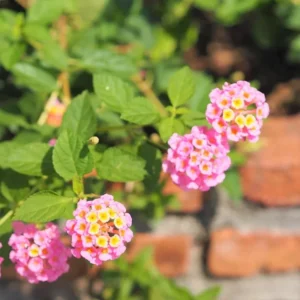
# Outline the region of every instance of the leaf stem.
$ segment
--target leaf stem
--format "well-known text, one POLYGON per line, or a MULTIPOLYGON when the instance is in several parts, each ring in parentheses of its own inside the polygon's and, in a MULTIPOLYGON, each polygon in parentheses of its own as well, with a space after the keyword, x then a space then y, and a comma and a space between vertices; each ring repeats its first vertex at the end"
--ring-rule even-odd
POLYGON ((132 124, 128 124, 126 125, 112 126, 108 126, 98 127, 97 131, 98 133, 105 132, 113 131, 124 130, 139 129, 143 127, 140 125, 132 124))
MULTIPOLYGON (((67 17, 65 16, 61 16, 57 22, 56 24, 56 28, 58 32, 58 37, 60 45, 62 49, 66 49, 67 47, 67 29, 68 31, 67 24, 67 17)), ((64 104, 69 105, 71 101, 71 93, 70 89, 69 76, 68 72, 64 71, 59 75, 59 76, 58 80, 62 88, 63 92, 63 96, 62 101, 63 99, 64 104)))
POLYGON ((99 197, 99 195, 97 194, 92 193, 88 194, 84 194, 84 197, 87 198, 92 198, 99 197))
POLYGON ((149 139, 146 139, 146 142, 151 145, 155 147, 164 152, 167 150, 169 149, 164 145, 160 144, 154 142, 149 139))
POLYGON ((152 89, 148 82, 143 80, 141 76, 138 74, 137 74, 132 77, 132 81, 135 83, 138 88, 146 97, 158 110, 161 116, 164 117, 168 116, 168 113, 166 109, 155 94, 152 89))

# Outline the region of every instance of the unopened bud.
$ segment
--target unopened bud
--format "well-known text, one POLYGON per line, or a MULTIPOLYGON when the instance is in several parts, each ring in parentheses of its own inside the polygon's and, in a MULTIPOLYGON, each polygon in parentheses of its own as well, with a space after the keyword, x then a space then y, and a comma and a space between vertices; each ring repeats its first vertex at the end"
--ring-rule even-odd
POLYGON ((88 142, 90 145, 97 145, 99 142, 99 138, 95 136, 94 136, 90 138, 88 142))
POLYGON ((152 135, 151 133, 150 140, 153 142, 158 143, 162 140, 160 140, 160 136, 156 133, 153 133, 152 135))

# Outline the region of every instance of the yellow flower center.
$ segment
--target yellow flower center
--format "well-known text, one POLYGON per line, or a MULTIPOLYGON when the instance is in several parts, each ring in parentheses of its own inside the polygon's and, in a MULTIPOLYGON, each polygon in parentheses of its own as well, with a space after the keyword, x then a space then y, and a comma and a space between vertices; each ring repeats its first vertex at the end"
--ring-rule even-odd
POLYGON ((234 114, 233 110, 229 109, 225 109, 223 112, 223 119, 227 122, 229 122, 233 120, 234 118, 234 114))
POLYGON ((95 235, 99 233, 100 227, 100 225, 96 223, 93 223, 90 225, 89 232, 91 235, 95 235))
POLYGON ((88 213, 86 217, 86 221, 90 223, 96 223, 98 219, 97 216, 98 215, 94 212, 89 212, 91 213, 88 213))
POLYGON ((104 211, 100 211, 98 214, 98 217, 101 222, 105 223, 109 221, 110 219, 110 215, 108 211, 109 210, 102 210, 104 211))
POLYGON ((31 246, 29 250, 29 256, 32 257, 37 257, 39 254, 39 248, 38 246, 34 244, 34 245, 31 246))
POLYGON ((116 218, 114 221, 114 224, 118 229, 122 227, 124 224, 124 220, 123 222, 122 218, 118 218, 120 217, 116 218))
POLYGON ((110 243, 111 247, 118 247, 120 245, 120 241, 121 241, 119 236, 118 235, 114 235, 114 236, 110 238, 110 243))
POLYGON ((235 119, 236 124, 241 128, 243 128, 245 124, 245 117, 242 115, 238 115, 235 119))
POLYGON ((109 208, 109 214, 110 218, 114 219, 115 218, 117 214, 116 213, 113 209, 109 208))
POLYGON ((108 246, 108 238, 104 236, 101 236, 97 238, 96 241, 97 246, 103 248, 107 248, 108 246))
POLYGON ((233 100, 232 103, 232 107, 236 109, 242 109, 244 106, 244 100, 240 98, 237 98, 233 100))
POLYGON ((248 128, 254 127, 253 126, 256 122, 256 120, 254 116, 252 115, 247 115, 245 121, 245 126, 248 128))

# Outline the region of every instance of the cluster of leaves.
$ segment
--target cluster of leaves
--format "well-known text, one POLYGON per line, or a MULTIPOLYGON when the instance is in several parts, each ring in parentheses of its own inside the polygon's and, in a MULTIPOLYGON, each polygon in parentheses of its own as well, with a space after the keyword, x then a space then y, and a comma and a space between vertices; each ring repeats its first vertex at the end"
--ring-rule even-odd
POLYGON ((128 262, 128 260, 121 258, 116 262, 111 270, 103 274, 102 280, 104 281, 104 289, 101 296, 103 300, 109 299, 124 300, 141 300, 145 299, 154 300, 172 299, 177 300, 217 300, 220 292, 220 287, 213 287, 197 295, 193 295, 185 288, 177 286, 172 281, 165 278, 159 273, 152 262, 151 257, 153 257, 151 248, 147 248, 141 252, 133 262, 128 262))

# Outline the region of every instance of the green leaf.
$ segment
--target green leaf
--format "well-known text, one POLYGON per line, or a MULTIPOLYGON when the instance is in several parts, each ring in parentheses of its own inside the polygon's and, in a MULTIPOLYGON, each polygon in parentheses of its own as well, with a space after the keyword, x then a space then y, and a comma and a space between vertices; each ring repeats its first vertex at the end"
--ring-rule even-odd
POLYGON ((190 112, 186 114, 181 117, 181 119, 185 125, 190 127, 197 126, 205 126, 209 127, 210 125, 206 119, 205 114, 195 111, 188 111, 190 112))
POLYGON ((25 44, 21 43, 14 43, 8 48, 0 53, 0 60, 5 68, 8 70, 10 70, 21 58, 21 57, 24 53, 26 48, 25 44))
POLYGON ((83 140, 76 134, 68 130, 64 130, 60 135, 54 148, 53 155, 53 161, 54 167, 56 172, 67 181, 72 179, 75 175, 82 176, 87 173, 91 172, 93 165, 93 158, 88 148, 87 143, 83 140))
POLYGON ((20 131, 20 133, 16 135, 14 139, 12 140, 18 144, 28 144, 34 142, 42 142, 43 140, 43 136, 38 132, 34 130, 22 130, 24 131, 20 131))
POLYGON ((9 238, 10 240, 11 233, 6 233, 2 235, 1 236, 2 249, 1 247, 0 251, 0 256, 4 258, 4 260, 2 266, 10 266, 11 261, 10 260, 9 256, 10 254, 11 248, 8 244, 9 238))
POLYGON ((41 60, 51 66, 59 70, 64 70, 67 68, 68 64, 68 57, 64 50, 56 43, 54 42, 50 42, 46 44, 38 51, 40 56, 41 60))
POLYGON ((230 169, 230 170, 226 172, 226 176, 225 179, 221 185, 222 186, 225 188, 232 200, 236 202, 240 202, 242 200, 243 194, 241 185, 240 176, 237 169, 230 169))
POLYGON ((164 119, 159 125, 159 133, 161 137, 164 142, 167 142, 173 133, 184 134, 185 130, 184 124, 181 122, 183 121, 171 117, 164 119))
POLYGON ((73 177, 72 184, 73 190, 76 195, 78 196, 83 194, 84 192, 83 178, 80 176, 76 175, 73 177))
POLYGON ((127 277, 123 277, 120 282, 120 288, 118 289, 118 293, 117 300, 128 300, 130 296, 132 290, 134 286, 134 283, 132 279, 127 277))
POLYGON ((119 77, 128 78, 133 75, 138 71, 135 65, 130 57, 124 55, 120 55, 106 50, 96 50, 98 51, 93 51, 90 55, 86 55, 81 62, 86 69, 93 73, 101 73, 105 72, 112 73, 119 77))
POLYGON ((194 94, 190 99, 188 102, 188 105, 191 110, 200 112, 205 113, 207 105, 210 101, 209 96, 210 91, 214 88, 214 84, 212 78, 204 73, 200 72, 197 72, 196 74, 195 72, 196 89, 194 94))
POLYGON ((3 7, 0 11, 0 35, 2 35, 10 37, 12 33, 14 26, 16 22, 17 15, 16 12, 13 11, 8 9, 3 9, 3 7))
POLYGON ((61 126, 61 130, 68 130, 73 133, 80 136, 84 140, 88 140, 92 136, 93 136, 96 131, 97 122, 95 113, 93 109, 89 100, 88 94, 87 92, 83 92, 72 100, 72 101, 64 115, 62 124, 61 126))
POLYGON ((170 57, 174 52, 176 48, 176 39, 171 35, 164 29, 161 26, 160 28, 156 28, 154 32, 154 39, 155 43, 153 47, 150 50, 150 56, 153 61, 153 62, 157 63, 161 61, 170 57))
POLYGON ((106 150, 103 155, 101 161, 96 165, 98 175, 102 178, 110 181, 117 182, 139 181, 143 180, 146 174, 145 167, 145 161, 141 158, 133 154, 127 152, 116 147, 113 147, 106 150))
POLYGON ((12 218, 13 212, 14 211, 10 210, 2 217, 1 216, 0 223, 0 236, 1 236, 12 231, 12 218))
POLYGON ((22 84, 37 91, 44 92, 52 92, 56 87, 56 81, 54 77, 50 74, 44 70, 36 67, 28 63, 18 63, 13 66, 12 71, 19 81, 22 84))
POLYGON ((96 93, 100 99, 102 101, 112 110, 118 112, 122 112, 127 106, 129 102, 133 97, 133 90, 131 86, 119 78, 115 76, 102 73, 104 74, 100 74, 94 75, 93 79, 93 83, 94 87, 96 93))
POLYGON ((13 126, 28 127, 28 124, 23 116, 10 113, 6 111, 0 109, 0 125, 7 126, 13 126))
POLYGON ((149 101, 149 100, 143 97, 136 97, 130 101, 128 105, 122 112, 121 118, 132 123, 142 125, 152 124, 156 123, 159 119, 160 118, 159 114, 155 109, 155 108, 149 101))
POLYGON ((300 62, 300 36, 299 34, 295 36, 291 41, 288 53, 288 57, 289 61, 294 62, 300 62))
POLYGON ((8 200, 12 202, 17 202, 24 199, 28 196, 30 192, 29 183, 28 177, 10 170, 6 170, 2 175, 1 178, 1 182, 0 186, 2 195, 8 200))
POLYGON ((33 23, 26 23, 23 30, 24 36, 29 42, 30 43, 33 41, 38 42, 40 43, 42 47, 46 44, 47 44, 51 41, 53 41, 50 31, 46 26, 42 26, 41 24, 33 23))
POLYGON ((298 5, 294 5, 296 6, 293 6, 291 10, 290 10, 288 15, 284 17, 283 21, 285 22, 287 28, 291 29, 298 30, 300 29, 300 8, 298 5))
POLYGON ((76 208, 76 207, 75 203, 71 202, 67 205, 67 206, 65 211, 61 217, 61 218, 65 219, 69 220, 67 219, 72 219, 74 217, 73 213, 76 208))
POLYGON ((8 159, 8 154, 12 153, 16 148, 17 147, 17 143, 10 141, 7 141, 0 143, 0 167, 5 169, 9 167, 9 163, 7 157, 8 159))
POLYGON ((88 27, 95 19, 100 17, 106 6, 109 2, 109 0, 75 0, 76 4, 76 11, 80 18, 81 23, 84 27, 88 27))
POLYGON ((221 287, 217 286, 208 289, 202 293, 196 296, 195 299, 196 300, 216 300, 219 298, 216 298, 220 295, 221 289, 221 287))
POLYGON ((232 163, 232 166, 242 166, 247 160, 247 158, 245 154, 240 152, 234 151, 236 150, 231 150, 228 155, 229 155, 230 158, 232 163))
POLYGON ((128 136, 128 132, 127 132, 125 127, 124 126, 124 121, 120 119, 119 115, 117 113, 107 110, 103 110, 98 115, 99 125, 98 129, 101 134, 102 127, 112 126, 120 128, 120 129, 107 132, 107 135, 113 139, 124 138, 128 136))
POLYGON ((62 217, 65 213, 68 206, 73 202, 73 198, 71 198, 60 196, 53 192, 49 191, 44 191, 32 195, 17 209, 13 219, 31 223, 48 222, 62 217))
MULTIPOLYGON (((19 100, 17 104, 22 116, 27 119, 32 123, 36 123, 45 105, 45 96, 41 94, 33 93, 24 93, 20 99, 19 100)), ((40 126, 41 128, 40 124, 35 126, 40 126)))
POLYGON ((32 143, 16 147, 8 157, 7 166, 19 173, 26 175, 37 176, 48 175, 53 173, 53 169, 51 157, 52 149, 48 144, 40 143, 32 143))
POLYGON ((144 143, 139 149, 139 155, 146 161, 146 165, 145 168, 148 174, 143 181, 146 189, 149 192, 153 192, 153 190, 157 187, 161 171, 162 165, 162 156, 160 151, 153 146, 146 143, 144 143))
POLYGON ((194 5, 199 8, 205 10, 213 10, 217 8, 219 3, 219 0, 194 0, 194 5))
POLYGON ((172 105, 176 107, 184 104, 192 97, 195 92, 196 87, 195 82, 194 76, 192 72, 189 67, 184 67, 180 69, 180 70, 173 74, 169 81, 167 92, 169 97, 172 104, 172 105))
POLYGON ((33 2, 28 11, 28 17, 27 17, 29 22, 36 22, 42 24, 49 24, 57 20, 60 15, 62 14, 64 6, 64 1, 58 0, 37 0, 33 2))

